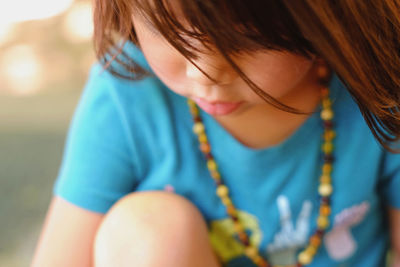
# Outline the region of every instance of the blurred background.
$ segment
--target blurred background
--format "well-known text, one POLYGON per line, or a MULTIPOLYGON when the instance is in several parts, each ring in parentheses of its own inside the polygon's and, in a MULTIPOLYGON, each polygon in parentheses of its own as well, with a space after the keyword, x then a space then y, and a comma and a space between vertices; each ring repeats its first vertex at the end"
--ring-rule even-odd
POLYGON ((9 267, 29 266, 35 246, 52 193, 52 188, 61 160, 65 138, 69 123, 83 87, 90 67, 94 60, 91 37, 93 31, 91 2, 86 0, 14 0, 10 1, 0 1, 0 266, 9 267))

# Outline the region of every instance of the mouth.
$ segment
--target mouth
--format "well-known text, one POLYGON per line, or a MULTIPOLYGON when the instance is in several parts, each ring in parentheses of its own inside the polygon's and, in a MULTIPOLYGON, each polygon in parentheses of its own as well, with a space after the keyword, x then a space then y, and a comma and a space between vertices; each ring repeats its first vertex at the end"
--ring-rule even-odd
POLYGON ((199 98, 193 98, 194 102, 203 110, 209 114, 218 116, 219 115, 227 115, 234 112, 236 110, 241 106, 243 102, 233 102, 213 101, 209 101, 199 98))

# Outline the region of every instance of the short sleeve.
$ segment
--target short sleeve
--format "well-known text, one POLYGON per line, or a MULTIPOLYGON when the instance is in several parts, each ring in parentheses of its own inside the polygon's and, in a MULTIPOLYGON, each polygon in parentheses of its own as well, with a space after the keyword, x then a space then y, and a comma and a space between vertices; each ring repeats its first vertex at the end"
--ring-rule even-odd
POLYGON ((136 185, 135 164, 135 154, 130 134, 121 108, 113 95, 114 88, 109 80, 111 75, 106 72, 102 72, 100 65, 95 65, 92 69, 72 121, 65 146, 63 158, 58 177, 54 186, 54 194, 80 207, 96 212, 104 213, 120 198, 133 191, 136 185))
POLYGON ((383 176, 381 182, 381 190, 385 203, 395 208, 400 209, 400 154, 396 154, 388 152, 385 152, 383 168, 383 176))

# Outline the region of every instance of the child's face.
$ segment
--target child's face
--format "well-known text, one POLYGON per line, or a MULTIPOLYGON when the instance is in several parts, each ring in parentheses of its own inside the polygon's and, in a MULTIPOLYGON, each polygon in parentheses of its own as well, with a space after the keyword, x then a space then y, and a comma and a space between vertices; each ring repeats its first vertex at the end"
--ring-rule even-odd
MULTIPOLYGON (((173 91, 178 94, 195 100, 201 108, 212 115, 233 115, 257 105, 269 105, 250 89, 249 87, 223 58, 222 56, 212 51, 206 51, 199 56, 195 63, 218 83, 209 79, 189 61, 166 41, 161 34, 154 31, 152 27, 139 16, 134 16, 133 21, 136 33, 143 52, 154 73, 173 91), (215 102, 221 102, 218 108, 215 102)), ((315 77, 313 69, 313 61, 294 54, 266 50, 253 52, 242 56, 233 58, 242 71, 257 85, 265 92, 283 103, 295 104, 302 95, 302 90, 315 84, 315 77)), ((193 40, 194 45, 199 43, 193 40)))

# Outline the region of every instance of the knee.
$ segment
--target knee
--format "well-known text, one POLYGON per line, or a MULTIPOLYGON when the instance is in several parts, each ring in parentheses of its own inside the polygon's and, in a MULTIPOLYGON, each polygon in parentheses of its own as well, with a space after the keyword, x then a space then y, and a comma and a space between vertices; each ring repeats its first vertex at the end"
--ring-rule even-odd
POLYGON ((192 230, 188 228, 198 228, 199 224, 205 223, 201 214, 193 204, 183 197, 175 194, 159 191, 150 191, 148 192, 140 192, 129 194, 117 202, 106 215, 102 223, 101 228, 114 227, 127 227, 126 231, 135 230, 135 226, 140 227, 141 231, 160 231, 160 235, 165 229, 174 230, 172 229, 192 230))
POLYGON ((183 197, 174 194, 163 192, 142 192, 138 193, 133 193, 123 198, 114 205, 106 215, 97 233, 95 241, 95 262, 114 262, 121 259, 121 255, 139 255, 146 259, 146 255, 154 255, 154 253, 169 253, 167 248, 176 247, 188 249, 192 245, 193 241, 198 242, 207 242, 207 228, 201 214, 195 206, 183 197), (161 250, 156 252, 157 248, 161 250))

